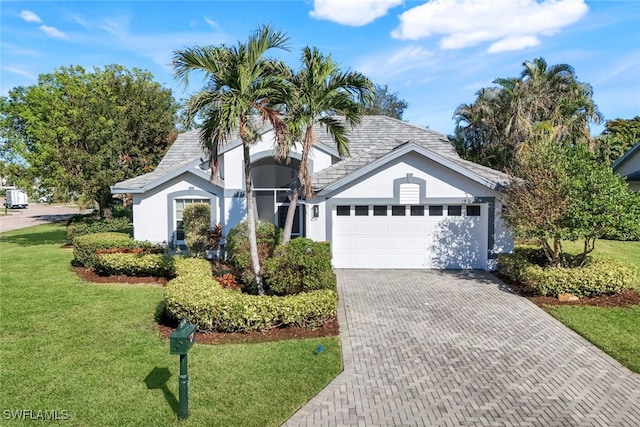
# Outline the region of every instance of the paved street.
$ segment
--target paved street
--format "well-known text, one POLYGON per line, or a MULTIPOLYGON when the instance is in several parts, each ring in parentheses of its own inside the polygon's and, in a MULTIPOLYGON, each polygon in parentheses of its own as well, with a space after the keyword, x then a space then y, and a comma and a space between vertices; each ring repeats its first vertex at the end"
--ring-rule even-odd
POLYGON ((287 422, 288 426, 640 426, 640 378, 525 299, 511 293, 487 272, 460 272, 377 270, 338 270, 341 305, 339 316, 345 368, 340 375, 287 422))
MULTIPOLYGON (((74 206, 65 206, 56 204, 52 205, 35 203, 30 203, 28 208, 13 211, 10 215, 0 216, 0 232, 4 232, 39 224, 58 221, 66 219, 75 213, 79 213, 79 209, 74 206)), ((0 208, 4 214, 4 199, 0 199, 0 208)))

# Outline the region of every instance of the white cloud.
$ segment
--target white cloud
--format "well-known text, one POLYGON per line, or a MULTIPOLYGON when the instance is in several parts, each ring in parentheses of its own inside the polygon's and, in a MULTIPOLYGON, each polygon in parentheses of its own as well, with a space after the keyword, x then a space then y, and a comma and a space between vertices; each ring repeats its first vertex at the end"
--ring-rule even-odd
POLYGON ((432 77, 424 70, 432 70, 440 67, 440 59, 435 56, 433 52, 418 46, 407 46, 393 51, 385 51, 363 58, 354 68, 378 82, 389 82, 396 79, 408 79, 417 81, 421 81, 432 77))
POLYGON ((129 24, 130 18, 126 16, 120 16, 116 17, 105 18, 99 25, 99 28, 113 35, 118 37, 127 35, 129 30, 129 24))
POLYGON ((13 66, 3 66, 2 69, 4 71, 24 77, 33 80, 37 79, 37 76, 33 73, 22 68, 17 67, 13 66))
POLYGON ((22 10, 19 16, 26 22, 40 23, 42 22, 39 16, 36 14, 32 12, 27 10, 22 10))
POLYGON ((494 43, 486 50, 490 53, 495 53, 503 51, 511 51, 520 50, 525 48, 538 46, 540 43, 539 37, 531 36, 522 36, 518 37, 507 37, 500 40, 494 43))
POLYGON ((92 29, 91 25, 86 19, 79 15, 75 13, 70 13, 70 18, 85 29, 92 29))
POLYGON ((394 38, 404 40, 416 40, 437 35, 443 36, 440 42, 441 49, 458 49, 477 45, 484 42, 493 42, 487 51, 492 53, 509 50, 517 50, 538 45, 540 35, 548 36, 556 33, 564 27, 576 22, 586 14, 588 7, 583 0, 545 0, 541 2, 534 0, 431 0, 424 4, 409 10, 400 15, 400 25, 391 33, 394 38))
POLYGON ((310 16, 317 19, 322 19, 332 21, 340 24, 352 26, 362 26, 367 24, 382 16, 386 15, 388 10, 403 3, 403 0, 314 0, 314 10, 310 11, 310 16))
POLYGON ((23 56, 31 56, 35 57, 39 56, 43 56, 43 53, 35 50, 22 47, 17 45, 5 43, 3 41, 0 45, 4 51, 4 53, 23 56))
POLYGON ((218 30, 220 29, 219 24, 215 21, 205 16, 204 19, 207 24, 212 28, 216 30, 218 30))
POLYGON ((53 27, 45 25, 41 25, 39 28, 40 30, 49 36, 55 38, 66 39, 67 35, 55 27, 53 27))

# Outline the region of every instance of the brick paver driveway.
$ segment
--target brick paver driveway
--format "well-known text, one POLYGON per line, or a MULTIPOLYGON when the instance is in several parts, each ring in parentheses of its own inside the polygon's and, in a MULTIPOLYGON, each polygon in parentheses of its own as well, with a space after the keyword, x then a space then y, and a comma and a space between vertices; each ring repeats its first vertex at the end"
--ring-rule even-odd
POLYGON ((339 316, 345 364, 344 372, 289 420, 285 425, 447 426, 640 426, 640 378, 526 300, 511 293, 487 272, 396 271, 382 270, 339 270, 338 275, 341 304, 339 316))

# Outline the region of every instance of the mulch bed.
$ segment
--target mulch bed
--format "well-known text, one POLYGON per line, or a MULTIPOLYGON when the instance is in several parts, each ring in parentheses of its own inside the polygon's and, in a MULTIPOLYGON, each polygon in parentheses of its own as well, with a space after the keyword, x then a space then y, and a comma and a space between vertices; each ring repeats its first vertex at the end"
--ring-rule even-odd
MULTIPOLYGON (((198 332, 196 338, 196 342, 202 344, 235 344, 254 343, 285 340, 292 339, 313 338, 335 336, 339 335, 339 327, 337 319, 334 318, 321 328, 313 329, 308 329, 296 327, 277 328, 261 332, 221 333, 206 333, 198 332)), ((158 325, 160 335, 166 339, 175 329, 175 325, 158 325)))
POLYGON ((77 275, 84 280, 95 283, 109 283, 132 284, 151 284, 160 286, 164 286, 169 281, 165 278, 157 277, 142 277, 122 275, 106 276, 101 276, 97 274, 89 268, 81 267, 73 267, 77 275))
POLYGON ((625 290, 615 295, 607 295, 592 297, 582 297, 575 301, 568 301, 564 302, 555 297, 534 295, 530 288, 523 284, 514 281, 499 273, 494 273, 497 277, 511 288, 515 292, 531 301, 543 309, 550 306, 589 306, 610 308, 619 307, 627 307, 636 305, 640 305, 640 294, 637 290, 629 289, 625 290))
MULTIPOLYGON (((232 333, 198 333, 196 339, 199 344, 230 344, 253 343, 294 339, 325 337, 339 335, 339 327, 337 319, 333 318, 322 327, 315 329, 308 329, 296 327, 278 328, 262 332, 232 333)), ((115 276, 99 276, 89 268, 79 267, 72 267, 77 275, 86 281, 97 283, 114 283, 138 285, 148 285, 163 286, 167 283, 167 279, 155 277, 136 277, 123 275, 115 276)), ((178 323, 166 322, 158 325, 159 334, 167 340, 169 336, 175 329, 178 323)))

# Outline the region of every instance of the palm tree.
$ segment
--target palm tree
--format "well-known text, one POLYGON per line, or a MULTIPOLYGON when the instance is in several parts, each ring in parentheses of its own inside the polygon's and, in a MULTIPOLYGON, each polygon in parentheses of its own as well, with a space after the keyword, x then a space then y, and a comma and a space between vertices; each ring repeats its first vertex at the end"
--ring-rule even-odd
POLYGON ((347 134, 350 128, 361 122, 362 110, 358 101, 369 101, 373 92, 373 85, 363 74, 356 72, 342 72, 330 56, 325 56, 315 48, 304 47, 302 54, 302 69, 296 73, 290 71, 290 96, 286 102, 286 120, 290 141, 289 148, 302 138, 302 154, 297 183, 291 197, 284 228, 283 245, 290 241, 297 201, 301 195, 306 198, 314 196, 308 165, 308 158, 315 140, 313 125, 318 124, 330 134, 336 145, 339 155, 349 155, 347 134), (344 115, 345 121, 338 119, 335 114, 344 115))
POLYGON ((534 134, 549 131, 556 142, 568 141, 572 143, 579 141, 590 141, 589 121, 598 124, 602 121, 602 117, 592 99, 593 93, 591 86, 578 81, 573 67, 567 64, 560 64, 548 66, 544 58, 535 58, 532 62, 526 61, 522 64, 524 68, 519 79, 524 82, 523 89, 532 120, 534 134))
POLYGON ((236 46, 217 46, 196 47, 175 51, 173 57, 174 77, 188 85, 188 76, 194 71, 203 72, 208 82, 208 86, 187 100, 187 119, 192 120, 199 112, 204 117, 202 129, 200 134, 201 142, 209 153, 213 178, 218 170, 218 151, 237 130, 243 145, 243 155, 245 179, 245 191, 248 229, 252 268, 255 275, 258 292, 264 293, 262 282, 260 262, 258 256, 250 158, 250 148, 259 138, 259 127, 266 122, 270 123, 274 130, 278 141, 282 140, 285 128, 279 112, 274 106, 286 93, 287 88, 282 77, 286 68, 282 62, 266 59, 263 55, 272 48, 287 49, 288 36, 267 26, 262 26, 249 36, 247 43, 238 42, 236 46))
POLYGON ((579 82, 572 67, 566 64, 548 65, 543 58, 536 58, 532 61, 525 61, 519 78, 498 78, 492 82, 499 86, 479 90, 475 103, 470 105, 462 104, 454 113, 456 124, 455 137, 451 137, 463 157, 500 169, 508 169, 516 162, 524 150, 529 149, 540 140, 550 139, 554 142, 572 144, 576 142, 589 140, 589 122, 600 123, 602 118, 592 98, 592 91, 590 85, 579 82))

